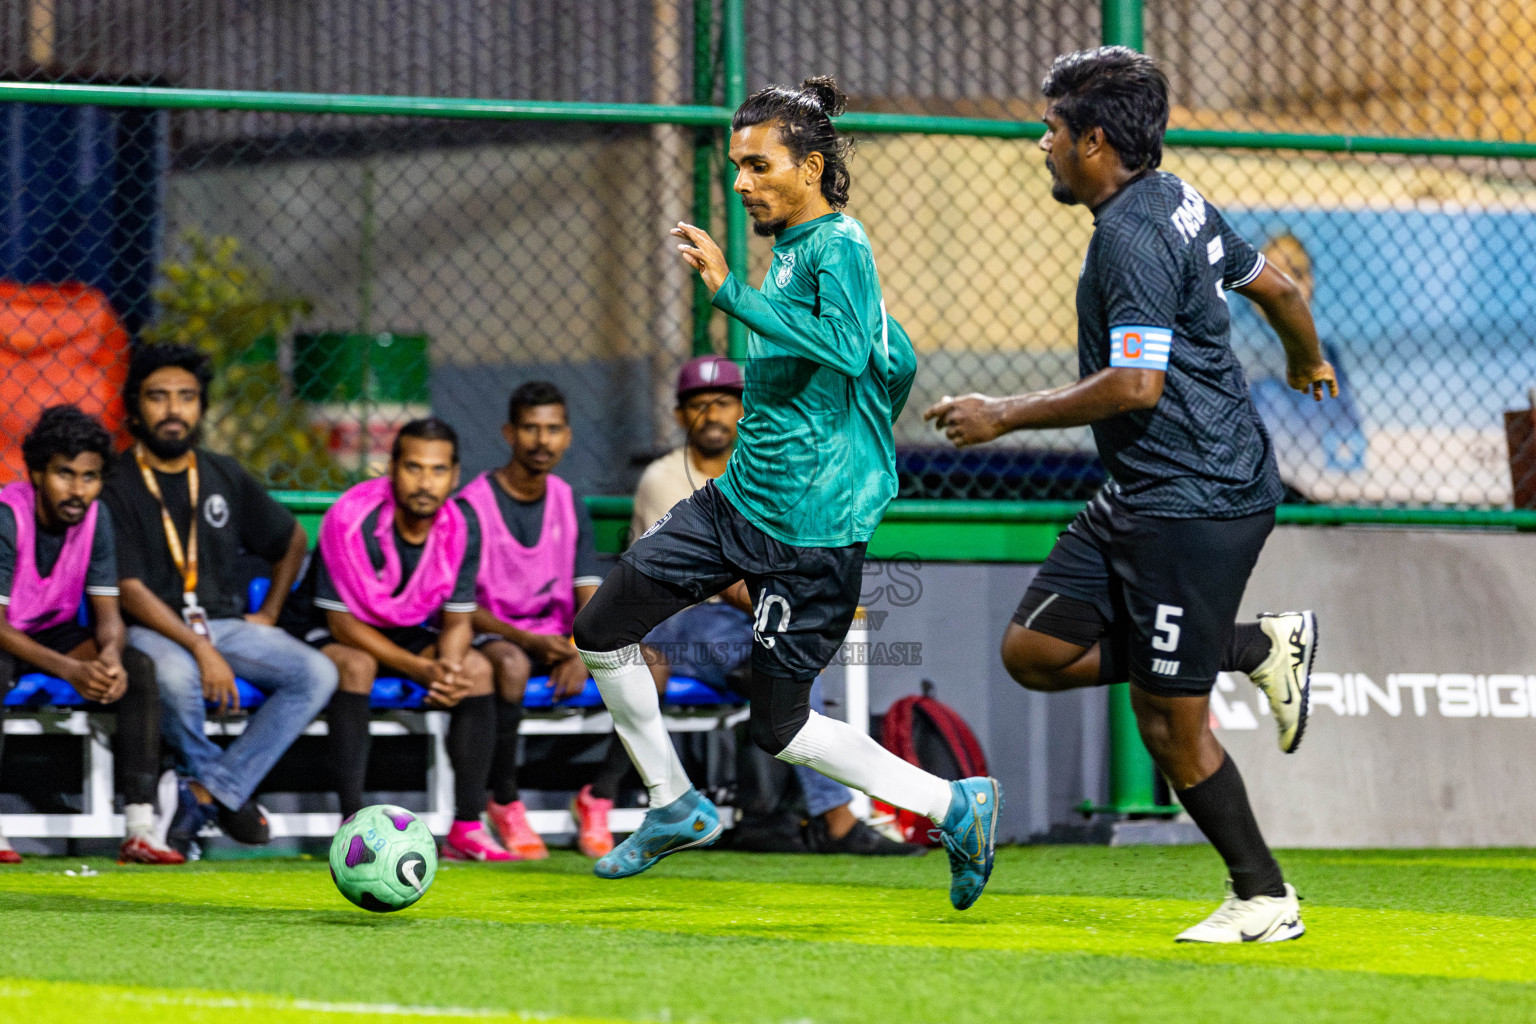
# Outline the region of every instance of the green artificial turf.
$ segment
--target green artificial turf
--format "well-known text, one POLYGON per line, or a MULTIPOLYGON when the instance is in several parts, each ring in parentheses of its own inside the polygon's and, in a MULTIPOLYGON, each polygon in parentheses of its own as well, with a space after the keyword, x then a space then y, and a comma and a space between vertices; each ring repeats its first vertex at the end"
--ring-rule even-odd
POLYGON ((1292 943, 1215 948, 1175 945, 1171 936, 1210 911, 1220 899, 1220 867, 1209 848, 1046 848, 1001 850, 991 887, 973 910, 958 914, 947 906, 947 867, 939 853, 914 862, 693 852, 672 858, 645 876, 617 882, 594 878, 586 861, 565 853, 539 864, 446 865, 422 903, 397 915, 373 915, 353 908, 334 892, 321 861, 206 862, 181 869, 129 868, 95 860, 96 876, 67 876, 80 862, 38 859, 0 873, 0 1020, 96 1024, 154 1022, 474 1020, 800 1022, 1183 1021, 1536 1021, 1536 854, 1521 851, 1289 852, 1281 858, 1301 894, 1308 935, 1292 943))

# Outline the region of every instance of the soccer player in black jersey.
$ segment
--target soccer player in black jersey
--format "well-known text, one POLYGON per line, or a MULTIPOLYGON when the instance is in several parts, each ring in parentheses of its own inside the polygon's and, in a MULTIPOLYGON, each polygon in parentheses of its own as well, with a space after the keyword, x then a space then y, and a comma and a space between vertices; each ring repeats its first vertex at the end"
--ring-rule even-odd
POLYGON ((1150 58, 1123 47, 1106 47, 1057 57, 1044 83, 1047 132, 1041 141, 1057 201, 1089 207, 1095 224, 1077 289, 1080 381, 1058 389, 1000 398, 974 394, 941 400, 925 413, 958 447, 986 442, 1010 431, 1090 425, 1112 480, 1066 530, 1028 589, 1003 639, 1003 659, 1011 675, 1030 690, 1054 691, 1131 680, 1132 703, 1144 742, 1186 809, 1227 863, 1232 891, 1216 913, 1177 936, 1183 942, 1281 941, 1304 933, 1296 899, 1258 830, 1240 774, 1209 728, 1209 692, 1219 670, 1244 670, 1270 699, 1284 751, 1294 751, 1304 727, 1316 628, 1311 612, 1284 613, 1233 626, 1243 590, 1274 520, 1282 489, 1268 434, 1250 402, 1246 381, 1229 344, 1228 290, 1258 304, 1285 345, 1290 386, 1321 399, 1338 394, 1333 368, 1323 359, 1310 312, 1294 283, 1228 227, 1217 209, 1177 176, 1157 170, 1168 116, 1167 80, 1150 58))

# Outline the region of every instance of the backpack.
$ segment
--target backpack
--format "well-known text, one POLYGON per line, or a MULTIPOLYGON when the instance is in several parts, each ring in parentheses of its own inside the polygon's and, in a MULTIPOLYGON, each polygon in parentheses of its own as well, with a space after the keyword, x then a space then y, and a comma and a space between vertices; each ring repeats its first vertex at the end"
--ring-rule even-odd
MULTIPOLYGON (((988 774, 985 756, 973 732, 961 716, 951 708, 932 697, 936 685, 924 679, 921 696, 908 696, 893 703, 882 719, 880 740, 883 746, 908 762, 944 779, 951 781, 988 774)), ((923 815, 874 801, 875 815, 891 815, 904 841, 929 846, 937 845, 928 835, 933 824, 923 815)))

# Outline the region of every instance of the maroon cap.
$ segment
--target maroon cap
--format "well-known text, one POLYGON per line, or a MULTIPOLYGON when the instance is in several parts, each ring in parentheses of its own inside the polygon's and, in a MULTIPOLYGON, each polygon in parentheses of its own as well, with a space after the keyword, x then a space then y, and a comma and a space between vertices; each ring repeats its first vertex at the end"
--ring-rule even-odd
POLYGON ((676 393, 680 400, 690 393, 708 390, 730 391, 739 394, 744 391, 744 381, 740 367, 728 358, 716 355, 706 355, 693 358, 682 366, 677 380, 676 393))

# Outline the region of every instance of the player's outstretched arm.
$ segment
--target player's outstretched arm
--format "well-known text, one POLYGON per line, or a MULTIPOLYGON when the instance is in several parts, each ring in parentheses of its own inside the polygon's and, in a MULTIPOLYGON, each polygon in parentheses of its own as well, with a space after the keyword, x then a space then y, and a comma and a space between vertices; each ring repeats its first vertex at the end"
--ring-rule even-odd
MULTIPOLYGON (((796 355, 855 378, 863 373, 869 362, 877 325, 861 321, 861 303, 848 287, 854 275, 872 274, 872 269, 849 259, 821 268, 818 274, 820 315, 812 315, 784 304, 776 304, 744 282, 731 276, 722 253, 705 230, 681 223, 669 233, 685 241, 677 246, 683 259, 698 271, 713 296, 715 305, 762 337, 772 340, 796 355)), ((861 281, 863 288, 878 288, 876 281, 861 281)))
POLYGON ((1270 263, 1266 265, 1255 280, 1236 289, 1259 307, 1278 335, 1286 352, 1288 384, 1294 389, 1311 395, 1319 402, 1325 396, 1338 397, 1338 386, 1334 369, 1323 357, 1312 315, 1300 290, 1290 277, 1270 263))
POLYGON ((923 419, 932 421, 956 447, 985 443, 1015 430, 1061 428, 1087 425, 1119 414, 1153 408, 1161 398, 1166 373, 1160 370, 1126 367, 1109 367, 1074 383, 1054 389, 1003 398, 974 394, 954 398, 946 396, 925 411, 923 419))

